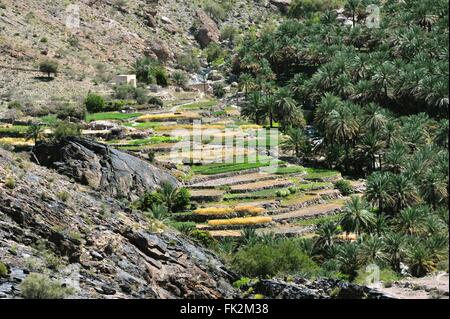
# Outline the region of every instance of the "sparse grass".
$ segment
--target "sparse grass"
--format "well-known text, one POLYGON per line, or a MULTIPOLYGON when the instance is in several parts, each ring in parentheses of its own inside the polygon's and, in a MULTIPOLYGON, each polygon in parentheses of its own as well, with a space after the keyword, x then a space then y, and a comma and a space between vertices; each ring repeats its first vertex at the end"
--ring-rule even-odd
POLYGON ((226 194, 223 199, 230 200, 246 198, 255 198, 253 199, 260 198, 275 198, 275 195, 277 191, 285 188, 276 188, 272 189, 269 189, 251 192, 245 193, 226 194))
POLYGON ((88 114, 86 117, 86 121, 89 122, 103 120, 122 120, 120 121, 128 120, 133 118, 137 118, 143 115, 141 114, 143 113, 129 113, 109 112, 104 112, 102 113, 96 113, 88 114))
POLYGON ((298 184, 297 186, 299 190, 304 191, 308 191, 325 188, 330 187, 331 187, 332 184, 325 182, 310 182, 312 183, 302 184, 298 184))
POLYGON ((317 168, 313 168, 307 167, 309 168, 305 168, 305 170, 307 174, 305 177, 305 178, 310 179, 318 179, 336 177, 340 175, 340 173, 338 171, 326 169, 317 168))
POLYGON ((25 137, 26 134, 29 127, 30 126, 20 125, 14 125, 12 126, 0 126, 0 136, 11 137, 25 137))
POLYGON ((5 186, 10 189, 14 189, 16 186, 16 180, 12 177, 7 177, 5 181, 5 186))
POLYGON ((144 122, 142 123, 125 123, 124 125, 128 127, 132 127, 136 129, 142 130, 155 129, 159 128, 160 126, 164 124, 165 123, 157 122, 144 122))
POLYGON ((233 172, 258 168, 265 167, 269 166, 273 164, 271 161, 265 160, 262 160, 250 163, 246 162, 242 163, 218 163, 192 167, 193 172, 197 174, 206 175, 212 175, 224 173, 233 172))
POLYGON ((73 288, 63 287, 59 281, 50 279, 48 276, 36 273, 32 273, 26 277, 23 281, 20 286, 21 296, 26 299, 63 299, 69 295, 73 293, 73 288))
POLYGON ((305 226, 305 227, 309 226, 318 225, 325 222, 335 222, 339 221, 342 217, 342 214, 337 214, 333 215, 321 216, 320 217, 309 219, 297 221, 295 224, 299 226, 305 226))
POLYGON ((180 107, 180 109, 187 110, 193 110, 204 109, 212 107, 218 104, 216 100, 209 100, 207 101, 202 101, 190 104, 185 105, 180 107))
POLYGON ((281 167, 277 168, 275 174, 281 175, 296 174, 304 173, 305 172, 305 168, 301 166, 293 165, 294 166, 281 167))

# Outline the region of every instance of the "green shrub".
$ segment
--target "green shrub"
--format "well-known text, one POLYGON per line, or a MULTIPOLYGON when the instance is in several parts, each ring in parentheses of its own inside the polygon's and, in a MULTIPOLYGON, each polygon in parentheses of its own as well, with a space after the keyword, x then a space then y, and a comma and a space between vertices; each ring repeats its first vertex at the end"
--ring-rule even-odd
POLYGON ((233 26, 227 25, 222 28, 220 38, 223 41, 230 41, 231 43, 235 43, 238 37, 239 33, 237 29, 233 26))
POLYGON ((6 277, 8 274, 8 269, 4 263, 0 262, 0 278, 2 277, 6 277))
POLYGON ((169 225, 181 232, 187 235, 189 234, 196 229, 196 224, 193 222, 174 222, 169 225))
MULTIPOLYGON (((400 275, 396 273, 396 272, 389 268, 381 268, 379 274, 379 281, 383 283, 386 286, 392 285, 392 283, 400 280, 401 279, 400 275)), ((366 281, 370 280, 374 280, 378 278, 373 278, 373 274, 372 271, 367 272, 366 267, 362 267, 359 271, 358 269, 358 274, 354 281, 358 284, 363 285, 365 285, 370 284, 366 281)))
POLYGON ((169 77, 167 73, 165 68, 159 62, 148 57, 144 57, 136 61, 134 66, 135 72, 139 81, 148 84, 157 84, 163 86, 167 86, 169 83, 169 77))
POLYGON ((174 83, 178 86, 183 87, 187 84, 189 79, 186 73, 181 71, 175 71, 172 75, 172 79, 174 83))
POLYGON ((70 196, 68 192, 67 191, 63 191, 58 193, 57 192, 57 196, 61 201, 66 202, 69 198, 70 196))
POLYGON ((71 103, 65 103, 61 105, 60 105, 55 112, 56 113, 56 117, 61 120, 72 119, 77 119, 81 120, 85 118, 86 116, 86 108, 82 105, 78 105, 71 103))
POLYGON ((65 138, 70 137, 80 136, 81 134, 81 126, 75 123, 69 123, 61 121, 55 126, 53 134, 53 139, 56 141, 60 141, 65 138))
POLYGON ((91 113, 100 112, 105 110, 105 101, 103 97, 99 95, 93 93, 89 93, 86 98, 85 100, 85 104, 87 111, 91 113))
POLYGON ((155 158, 156 154, 154 151, 149 151, 147 155, 148 157, 149 162, 153 163, 155 162, 155 158))
POLYGON ((8 109, 14 109, 18 110, 22 109, 22 106, 20 102, 18 101, 12 101, 8 103, 8 109))
POLYGON ((16 183, 15 179, 11 177, 7 177, 5 182, 5 186, 10 189, 14 189, 16 187, 16 183))
POLYGON ((153 96, 148 99, 148 103, 151 105, 157 106, 161 108, 165 105, 164 104, 163 102, 160 98, 153 96))
POLYGON ((225 50, 219 45, 215 43, 210 43, 207 48, 205 48, 204 52, 206 56, 208 63, 211 63, 217 60, 221 59, 225 57, 225 50))
POLYGON ((63 299, 73 293, 73 289, 65 287, 63 287, 59 281, 53 280, 46 276, 41 274, 33 273, 26 277, 23 281, 20 286, 21 296, 26 299, 63 299))
POLYGON ((183 187, 178 190, 177 195, 174 202, 173 211, 178 212, 178 211, 182 211, 188 208, 190 204, 190 200, 191 196, 189 190, 183 187))
POLYGON ((342 195, 347 196, 353 194, 354 192, 353 188, 350 182, 346 180, 340 180, 336 182, 335 187, 337 189, 340 191, 342 195))
POLYGON ((218 98, 222 98, 224 97, 226 93, 224 84, 222 83, 214 83, 213 86, 213 92, 214 96, 218 98))
POLYGON ((46 73, 49 78, 51 77, 51 73, 52 74, 56 76, 58 71, 58 64, 56 61, 48 60, 44 60, 46 61, 42 61, 39 65, 39 69, 42 73, 46 73))
POLYGON ((292 194, 291 193, 289 189, 281 189, 276 192, 276 196, 279 197, 287 197, 292 194))
POLYGON ((134 86, 126 84, 122 84, 124 85, 119 85, 114 87, 115 97, 115 98, 123 100, 134 99, 136 95, 136 89, 134 86))
POLYGON ((198 57, 194 54, 194 51, 190 50, 182 54, 177 57, 177 63, 179 68, 189 72, 195 73, 199 71, 201 67, 200 61, 198 57))
POLYGON ((220 21, 225 19, 226 17, 226 12, 224 8, 221 4, 217 2, 212 0, 209 0, 204 2, 203 8, 206 13, 213 19, 217 22, 221 22, 220 21))
POLYGON ((206 247, 209 247, 213 245, 215 241, 215 240, 208 231, 200 230, 193 230, 190 234, 190 235, 192 238, 206 247))
POLYGON ((163 87, 167 87, 169 84, 169 77, 166 71, 163 67, 158 67, 153 69, 152 74, 155 77, 156 81, 157 84, 163 87))
POLYGON ((320 269, 306 254, 302 252, 294 241, 290 240, 283 240, 272 243, 258 243, 247 246, 238 251, 234 256, 231 263, 232 269, 247 276, 263 278, 284 274, 291 274, 300 273, 310 275, 316 274, 320 269))

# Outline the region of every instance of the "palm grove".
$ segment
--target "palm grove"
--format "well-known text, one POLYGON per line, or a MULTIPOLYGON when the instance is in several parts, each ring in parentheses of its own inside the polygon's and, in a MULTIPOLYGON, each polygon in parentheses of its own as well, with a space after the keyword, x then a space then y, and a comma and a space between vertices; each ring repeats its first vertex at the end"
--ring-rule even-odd
MULTIPOLYGON (((346 15, 351 19, 353 27, 345 26, 337 20, 333 1, 319 1, 321 8, 304 6, 305 1, 294 1, 287 20, 273 31, 249 34, 237 49, 237 54, 231 64, 233 72, 240 75, 240 83, 245 93, 245 101, 242 105, 242 114, 255 123, 270 126, 277 125, 286 135, 284 147, 304 161, 324 157, 326 166, 341 170, 345 175, 367 177, 367 191, 363 197, 354 197, 345 205, 341 220, 325 222, 318 226, 317 238, 296 240, 280 239, 272 243, 273 248, 283 246, 280 242, 295 241, 295 249, 310 258, 329 274, 339 274, 353 280, 364 266, 375 263, 383 269, 398 273, 405 267, 411 275, 422 276, 438 268, 448 269, 448 2, 441 0, 382 1, 380 28, 368 28, 365 23, 367 1, 349 0, 344 6, 346 15), (354 242, 343 241, 339 235, 343 232, 355 233, 358 239, 354 242), (316 135, 313 140, 305 134, 305 124, 313 125, 316 135)), ((262 239, 256 239, 238 249, 233 261, 237 269, 247 269, 249 275, 275 275, 278 269, 267 270, 250 263, 249 255, 265 260, 267 249, 254 249, 262 239)), ((279 271, 300 270, 295 267, 279 271)))

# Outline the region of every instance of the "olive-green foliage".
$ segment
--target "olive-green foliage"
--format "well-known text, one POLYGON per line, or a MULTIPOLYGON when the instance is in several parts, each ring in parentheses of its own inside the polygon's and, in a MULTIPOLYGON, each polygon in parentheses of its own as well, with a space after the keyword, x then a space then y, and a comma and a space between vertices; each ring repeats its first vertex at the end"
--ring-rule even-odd
POLYGON ((5 264, 1 262, 0 263, 0 278, 2 277, 6 277, 8 274, 8 270, 5 264))
POLYGON ((336 189, 338 189, 341 193, 342 195, 347 196, 353 193, 354 191, 352 186, 350 182, 346 180, 339 180, 335 185, 336 189))
POLYGON ((50 78, 52 74, 56 76, 58 72, 58 65, 57 61, 51 60, 43 60, 39 65, 39 69, 42 73, 46 73, 49 78, 50 78))
POLYGON ((201 66, 200 61, 197 55, 191 50, 189 50, 185 52, 177 57, 177 63, 179 68, 186 71, 195 73, 199 71, 201 66))
POLYGON ((284 240, 274 243, 257 243, 240 249, 234 256, 231 264, 233 269, 238 272, 250 277, 262 277, 260 278, 270 277, 282 274, 295 273, 300 273, 312 275, 316 273, 319 269, 318 265, 314 262, 298 248, 294 241, 288 240, 284 240))
POLYGON ((156 84, 166 87, 169 83, 169 77, 165 68, 159 62, 148 57, 144 57, 137 60, 134 65, 134 69, 137 76, 138 81, 148 84, 156 84))
POLYGON ((86 98, 85 100, 85 104, 87 111, 91 113, 100 112, 105 110, 105 99, 101 96, 97 94, 93 93, 89 93, 86 98))
POLYGON ((198 230, 197 229, 190 232, 190 236, 195 240, 197 241, 206 247, 211 247, 215 242, 214 238, 212 237, 208 231, 198 230))
POLYGON ((20 286, 21 296, 26 299, 63 299, 73 293, 73 289, 61 286, 63 285, 59 281, 50 279, 48 276, 40 274, 34 273, 30 273, 23 281, 20 286))
POLYGON ((81 127, 79 124, 60 121, 55 125, 53 133, 53 139, 56 141, 60 141, 65 138, 69 137, 73 137, 80 136, 81 134, 81 127))

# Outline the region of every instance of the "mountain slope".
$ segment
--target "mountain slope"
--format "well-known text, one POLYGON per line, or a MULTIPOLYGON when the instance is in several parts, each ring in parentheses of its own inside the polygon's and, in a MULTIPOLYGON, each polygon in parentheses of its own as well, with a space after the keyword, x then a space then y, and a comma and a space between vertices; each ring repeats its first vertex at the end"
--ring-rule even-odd
POLYGON ((234 292, 229 283, 232 277, 216 257, 169 229, 161 230, 162 226, 143 217, 142 213, 129 210, 125 204, 113 199, 101 196, 90 189, 72 182, 67 178, 6 151, 0 149, 0 262, 7 266, 8 272, 3 278, 0 273, 0 298, 11 298, 23 295, 20 284, 32 273, 42 273, 52 280, 72 287, 71 296, 75 298, 219 298, 232 297, 234 292))

